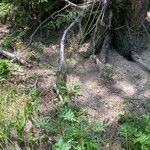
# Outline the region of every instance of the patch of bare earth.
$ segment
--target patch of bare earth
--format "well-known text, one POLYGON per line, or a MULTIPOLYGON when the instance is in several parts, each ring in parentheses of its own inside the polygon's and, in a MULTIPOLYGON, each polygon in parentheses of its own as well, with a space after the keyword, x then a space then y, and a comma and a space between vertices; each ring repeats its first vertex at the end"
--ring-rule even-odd
MULTIPOLYGON (((91 58, 87 59, 81 58, 75 63, 71 66, 69 70, 68 81, 68 86, 71 86, 75 84, 79 84, 82 89, 82 96, 74 97, 73 102, 86 108, 89 114, 89 120, 90 122, 94 121, 99 122, 107 122, 107 133, 108 141, 105 145, 103 149, 106 150, 110 149, 115 150, 119 150, 121 149, 117 134, 117 131, 119 115, 122 112, 128 111, 132 111, 134 109, 128 109, 124 102, 126 97, 132 97, 142 100, 140 101, 150 98, 150 81, 149 79, 150 75, 137 65, 133 62, 127 60, 120 55, 115 51, 111 50, 109 57, 109 63, 113 65, 114 68, 116 68, 117 72, 111 79, 108 79, 100 77, 100 73, 94 62, 91 58)), ((150 49, 142 53, 143 58, 150 66, 150 49)), ((138 110, 138 105, 137 108, 138 110)))
MULTIPOLYGON (((121 145, 119 141, 119 137, 117 135, 117 131, 119 116, 120 112, 131 111, 150 111, 150 107, 145 101, 147 98, 150 102, 150 75, 135 63, 127 60, 120 55, 115 51, 111 50, 109 57, 109 62, 115 69, 116 67, 117 73, 111 78, 106 78, 100 77, 100 72, 95 63, 90 57, 86 59, 77 54, 74 54, 74 58, 68 61, 68 71, 67 86, 69 87, 77 84, 81 86, 82 92, 81 96, 74 97, 72 101, 76 104, 81 106, 85 108, 89 114, 89 122, 95 121, 98 122, 107 122, 107 137, 108 139, 103 148, 103 150, 121 150, 121 145), (133 98, 134 107, 129 108, 124 104, 125 100, 125 97, 133 98)), ((41 64, 29 70, 33 73, 37 73, 39 77, 37 85, 41 92, 41 106, 40 110, 43 115, 49 115, 55 106, 53 101, 55 97, 52 88, 56 80, 55 70, 57 70, 59 54, 58 44, 52 44, 44 46, 44 51, 38 52, 37 53, 39 60, 38 64, 41 64), (51 65, 49 66, 43 66, 45 65, 51 65)), ((150 45, 148 49, 142 53, 142 57, 146 63, 150 65, 150 45)))
MULTIPOLYGON (((89 115, 89 122, 95 121, 98 122, 106 122, 107 128, 107 141, 104 146, 102 150, 121 150, 121 146, 117 132, 119 116, 120 112, 132 111, 136 111, 146 109, 142 106, 145 100, 150 98, 150 81, 149 79, 150 75, 135 63, 127 60, 120 55, 115 51, 111 50, 109 57, 109 62, 115 69, 116 67, 117 73, 111 78, 106 78, 100 77, 100 72, 92 58, 84 58, 78 54, 74 54, 72 59, 68 59, 68 71, 67 86, 70 87, 73 85, 80 85, 82 90, 81 95, 77 96, 72 99, 73 103, 74 103, 83 107, 86 109, 89 115), (136 104, 135 109, 133 107, 129 108, 124 102, 126 97, 137 99, 141 100, 139 101, 134 100, 134 104, 136 104)), ((41 91, 42 96, 41 109, 43 114, 48 115, 53 110, 55 106, 53 102, 55 96, 52 90, 52 88, 56 80, 56 75, 52 73, 49 73, 50 69, 45 69, 37 67, 34 71, 41 75, 38 82, 38 87, 41 91)), ((45 46, 44 53, 40 55, 41 63, 45 62, 53 66, 52 70, 55 72, 58 61, 59 53, 58 45, 45 46)), ((150 65, 150 48, 142 53, 142 58, 150 65)))

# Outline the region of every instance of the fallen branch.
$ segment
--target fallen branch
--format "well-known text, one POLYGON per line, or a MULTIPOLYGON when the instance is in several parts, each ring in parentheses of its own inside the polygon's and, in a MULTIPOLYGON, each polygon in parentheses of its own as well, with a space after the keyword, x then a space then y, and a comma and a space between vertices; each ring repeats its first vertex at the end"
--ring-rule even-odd
POLYGON ((0 49, 0 55, 7 58, 7 59, 14 60, 12 61, 17 62, 21 64, 26 66, 27 67, 31 68, 33 66, 30 64, 25 60, 21 58, 15 54, 5 51, 0 49))

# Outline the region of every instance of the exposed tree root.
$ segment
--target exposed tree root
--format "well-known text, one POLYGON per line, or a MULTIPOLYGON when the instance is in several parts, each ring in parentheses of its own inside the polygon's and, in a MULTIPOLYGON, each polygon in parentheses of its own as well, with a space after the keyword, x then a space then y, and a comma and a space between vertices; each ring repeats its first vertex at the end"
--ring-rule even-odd
POLYGON ((144 62, 143 61, 142 59, 137 53, 133 52, 132 51, 131 56, 133 60, 134 61, 142 68, 146 71, 149 72, 150 72, 150 66, 144 62))
POLYGON ((33 66, 27 62, 27 61, 22 58, 21 58, 15 54, 2 50, 0 50, 0 55, 15 62, 19 63, 27 67, 31 68, 33 66))

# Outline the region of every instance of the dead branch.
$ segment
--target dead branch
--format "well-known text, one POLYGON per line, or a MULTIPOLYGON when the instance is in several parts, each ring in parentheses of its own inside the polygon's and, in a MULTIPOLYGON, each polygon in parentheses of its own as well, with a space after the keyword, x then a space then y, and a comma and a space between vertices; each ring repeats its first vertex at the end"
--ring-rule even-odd
POLYGON ((79 18, 81 17, 77 17, 77 19, 69 25, 69 26, 64 32, 60 42, 60 68, 59 68, 61 71, 62 67, 63 66, 65 65, 65 55, 64 51, 65 47, 65 43, 68 32, 75 26, 75 24, 79 22, 79 18))
POLYGON ((13 60, 13 61, 21 64, 26 66, 27 67, 31 68, 33 66, 30 64, 25 60, 21 58, 15 54, 5 51, 0 49, 0 55, 8 59, 13 60))

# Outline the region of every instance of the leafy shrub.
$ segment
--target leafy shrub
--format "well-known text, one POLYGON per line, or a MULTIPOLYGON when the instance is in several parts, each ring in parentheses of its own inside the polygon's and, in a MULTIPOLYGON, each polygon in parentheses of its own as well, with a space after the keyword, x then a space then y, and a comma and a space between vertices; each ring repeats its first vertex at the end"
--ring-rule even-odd
POLYGON ((8 3, 2 3, 4 2, 0 3, 0 21, 1 23, 5 23, 6 19, 8 16, 11 17, 11 13, 13 8, 13 5, 8 3))
POLYGON ((123 147, 127 150, 149 150, 150 148, 150 115, 144 115, 141 117, 136 116, 135 114, 130 114, 128 115, 122 115, 120 121, 119 134, 120 135, 122 139, 123 147))

